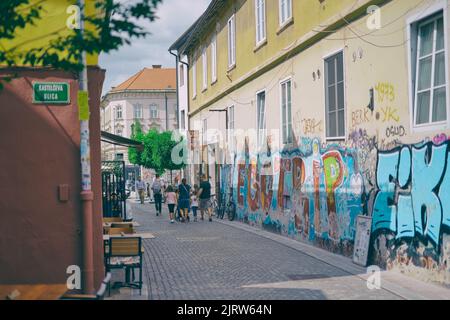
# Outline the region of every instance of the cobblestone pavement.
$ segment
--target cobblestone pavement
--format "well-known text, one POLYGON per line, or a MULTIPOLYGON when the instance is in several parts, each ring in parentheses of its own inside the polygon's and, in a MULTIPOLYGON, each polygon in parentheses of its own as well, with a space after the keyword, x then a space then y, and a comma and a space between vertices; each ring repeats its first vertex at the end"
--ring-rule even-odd
POLYGON ((150 300, 168 300, 179 299, 184 300, 225 299, 229 300, 270 299, 276 300, 313 299, 400 299, 401 297, 386 290, 369 290, 364 280, 302 252, 256 234, 215 221, 211 222, 205 221, 169 224, 166 206, 162 216, 156 217, 153 205, 131 203, 134 219, 141 224, 139 232, 152 232, 156 238, 144 240, 145 253, 144 258, 145 293, 150 300))

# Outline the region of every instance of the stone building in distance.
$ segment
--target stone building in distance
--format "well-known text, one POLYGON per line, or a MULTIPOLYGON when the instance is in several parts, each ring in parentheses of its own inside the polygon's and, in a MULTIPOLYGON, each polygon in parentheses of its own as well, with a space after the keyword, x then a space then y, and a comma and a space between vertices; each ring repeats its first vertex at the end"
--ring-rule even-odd
MULTIPOLYGON (((177 129, 176 74, 175 68, 162 68, 161 65, 153 65, 153 68, 145 68, 140 71, 119 85, 111 89, 102 99, 101 120, 102 131, 129 138, 131 137, 133 124, 137 121, 141 123, 144 133, 154 128, 160 131, 172 130, 177 129)), ((124 160, 128 166, 128 148, 106 144, 102 144, 102 160, 106 161, 117 160, 124 160)))

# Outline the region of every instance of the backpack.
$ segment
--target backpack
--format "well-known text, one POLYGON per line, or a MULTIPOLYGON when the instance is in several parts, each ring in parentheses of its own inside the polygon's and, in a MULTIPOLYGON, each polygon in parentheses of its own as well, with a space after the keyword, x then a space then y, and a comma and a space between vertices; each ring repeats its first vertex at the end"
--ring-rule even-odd
POLYGON ((161 188, 161 182, 159 180, 155 180, 152 186, 152 188, 153 192, 158 194, 161 193, 162 186, 161 188))

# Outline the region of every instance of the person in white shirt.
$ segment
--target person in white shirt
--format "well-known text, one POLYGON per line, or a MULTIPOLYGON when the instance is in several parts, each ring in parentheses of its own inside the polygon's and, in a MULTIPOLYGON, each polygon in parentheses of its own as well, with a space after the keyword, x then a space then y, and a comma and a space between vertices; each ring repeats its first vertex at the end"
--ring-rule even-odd
POLYGON ((144 204, 145 194, 146 185, 145 185, 144 181, 140 180, 142 179, 138 177, 136 184, 136 190, 138 191, 139 197, 141 204, 144 204))
POLYGON ((163 183, 158 174, 156 177, 152 184, 152 188, 155 205, 156 210, 156 214, 157 216, 162 214, 162 199, 163 187, 163 183))
POLYGON ((198 191, 198 185, 196 184, 194 185, 194 189, 191 193, 191 208, 193 212, 194 220, 195 223, 197 220, 197 215, 198 205, 199 207, 197 195, 198 191))

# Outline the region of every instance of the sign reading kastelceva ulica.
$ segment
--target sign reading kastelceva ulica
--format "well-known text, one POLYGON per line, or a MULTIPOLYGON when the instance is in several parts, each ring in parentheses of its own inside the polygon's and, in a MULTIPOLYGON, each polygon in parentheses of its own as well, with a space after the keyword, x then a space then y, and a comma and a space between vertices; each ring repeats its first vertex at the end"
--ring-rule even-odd
POLYGON ((65 82, 33 82, 33 104, 70 104, 70 87, 69 83, 65 82))

